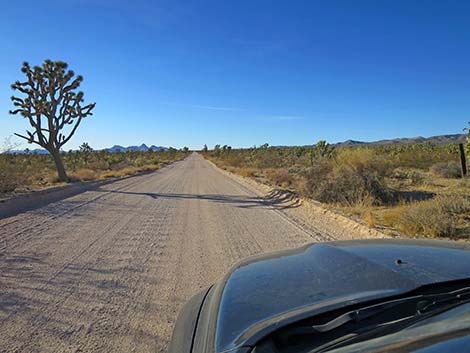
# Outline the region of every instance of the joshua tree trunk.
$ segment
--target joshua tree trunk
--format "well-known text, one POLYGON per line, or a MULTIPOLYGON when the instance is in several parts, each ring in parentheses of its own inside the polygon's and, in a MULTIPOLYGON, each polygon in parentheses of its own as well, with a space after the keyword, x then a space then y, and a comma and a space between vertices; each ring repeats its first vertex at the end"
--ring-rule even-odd
POLYGON ((51 154, 54 160, 57 170, 59 180, 63 182, 68 182, 69 180, 66 173, 60 154, 60 152, 56 151, 50 151, 51 154))

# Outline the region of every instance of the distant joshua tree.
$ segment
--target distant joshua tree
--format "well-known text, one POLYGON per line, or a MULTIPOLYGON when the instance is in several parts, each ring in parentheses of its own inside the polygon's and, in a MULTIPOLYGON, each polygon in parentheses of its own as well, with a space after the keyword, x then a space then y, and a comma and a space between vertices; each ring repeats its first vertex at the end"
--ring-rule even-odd
POLYGON ((89 153, 93 152, 93 148, 86 142, 82 143, 83 144, 79 146, 79 148, 80 152, 86 154, 84 153, 89 153))
POLYGON ((202 151, 205 152, 209 151, 208 150, 208 148, 207 144, 204 144, 202 151))
POLYGON ((220 144, 218 144, 214 146, 214 155, 217 157, 219 157, 221 152, 221 148, 220 144))
POLYGON ((330 145, 324 140, 320 140, 311 150, 310 154, 311 164, 313 166, 315 159, 319 159, 324 158, 329 159, 333 157, 335 153, 335 147, 330 145))
POLYGON ((12 89, 23 93, 23 97, 11 97, 15 109, 9 112, 14 115, 19 114, 28 119, 34 132, 27 131, 27 136, 15 134, 31 143, 38 144, 49 152, 54 160, 60 181, 69 181, 60 155, 60 148, 69 141, 76 131, 82 119, 92 114, 95 103, 83 105, 83 92, 76 91, 83 79, 80 75, 73 79, 75 73, 71 70, 66 71, 68 66, 65 62, 46 60, 41 66, 31 67, 27 62, 23 63, 21 71, 26 75, 26 80, 22 82, 18 81, 11 85, 12 89))
POLYGON ((79 150, 83 155, 83 156, 85 163, 88 163, 89 159, 90 156, 93 151, 93 148, 86 142, 83 143, 83 144, 79 146, 79 150))
POLYGON ((188 153, 189 151, 189 149, 186 145, 184 148, 183 146, 183 151, 184 153, 188 153))

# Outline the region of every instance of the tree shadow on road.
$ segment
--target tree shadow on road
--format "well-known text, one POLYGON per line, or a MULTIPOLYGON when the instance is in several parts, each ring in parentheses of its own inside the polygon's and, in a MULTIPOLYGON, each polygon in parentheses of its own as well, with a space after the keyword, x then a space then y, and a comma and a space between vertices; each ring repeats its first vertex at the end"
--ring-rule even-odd
POLYGON ((263 197, 243 195, 210 194, 169 193, 160 193, 138 192, 111 190, 101 190, 105 192, 141 196, 146 196, 155 199, 169 199, 192 200, 206 200, 211 202, 232 204, 236 207, 249 209, 252 208, 262 208, 269 207, 282 210, 299 207, 301 205, 301 201, 291 192, 284 190, 277 189, 263 197))

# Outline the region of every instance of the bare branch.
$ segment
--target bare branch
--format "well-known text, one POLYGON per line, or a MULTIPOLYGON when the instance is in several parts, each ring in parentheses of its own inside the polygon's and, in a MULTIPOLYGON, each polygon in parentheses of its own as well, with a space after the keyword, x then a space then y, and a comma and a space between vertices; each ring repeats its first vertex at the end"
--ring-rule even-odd
POLYGON ((30 137, 28 137, 21 135, 17 133, 15 133, 13 134, 28 141, 29 144, 33 143, 37 144, 42 147, 46 147, 44 146, 38 141, 36 141, 30 137))

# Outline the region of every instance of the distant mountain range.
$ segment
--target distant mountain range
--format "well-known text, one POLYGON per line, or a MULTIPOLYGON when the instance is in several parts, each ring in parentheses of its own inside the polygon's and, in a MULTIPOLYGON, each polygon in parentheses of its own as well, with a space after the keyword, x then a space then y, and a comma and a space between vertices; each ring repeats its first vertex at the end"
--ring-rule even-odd
POLYGON ((105 149, 106 151, 111 152, 118 152, 139 151, 143 151, 145 152, 150 150, 153 151, 164 151, 168 150, 168 148, 163 146, 159 146, 151 145, 149 148, 146 144, 142 144, 139 146, 131 146, 125 147, 118 145, 114 145, 113 147, 105 149))
POLYGON ((400 138, 380 140, 371 142, 365 142, 361 141, 349 140, 342 142, 334 144, 334 145, 339 146, 347 146, 370 145, 395 145, 404 144, 427 143, 445 144, 448 143, 464 143, 466 140, 466 134, 452 134, 450 135, 440 135, 429 137, 421 137, 421 136, 410 138, 400 138))
POLYGON ((16 150, 10 150, 4 153, 17 154, 48 154, 49 152, 43 149, 35 149, 29 150, 31 149, 19 150, 18 150, 14 149, 16 150))
MULTIPOLYGON (((167 151, 169 148, 163 146, 159 146, 151 145, 150 147, 145 144, 141 144, 140 146, 130 146, 126 147, 118 145, 115 145, 109 148, 102 149, 109 152, 120 152, 122 153, 130 151, 141 151, 145 152, 150 150, 155 151, 167 151)), ((24 150, 12 150, 8 153, 15 154, 48 154, 49 152, 43 149, 34 149, 32 150, 26 149, 24 150)), ((76 149, 72 151, 77 151, 76 149)))
MULTIPOLYGON (((421 137, 421 136, 410 138, 403 138, 387 139, 369 142, 350 140, 333 144, 336 146, 348 146, 371 145, 395 145, 404 144, 427 143, 435 143, 439 144, 454 143, 464 143, 466 140, 466 134, 451 134, 449 135, 440 135, 428 137, 421 137)), ((121 153, 129 151, 165 151, 169 149, 168 147, 152 145, 148 147, 145 143, 138 146, 129 146, 125 147, 120 145, 115 145, 110 148, 106 148, 103 150, 110 152, 121 152, 121 153)), ((10 153, 15 154, 49 154, 45 149, 34 149, 32 150, 11 150, 10 153)))

